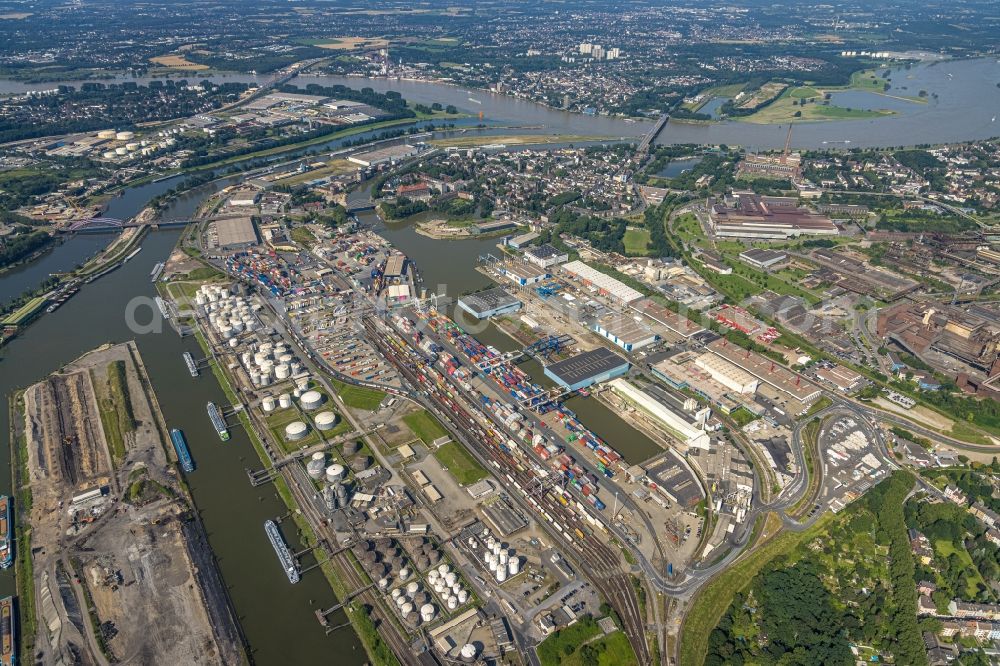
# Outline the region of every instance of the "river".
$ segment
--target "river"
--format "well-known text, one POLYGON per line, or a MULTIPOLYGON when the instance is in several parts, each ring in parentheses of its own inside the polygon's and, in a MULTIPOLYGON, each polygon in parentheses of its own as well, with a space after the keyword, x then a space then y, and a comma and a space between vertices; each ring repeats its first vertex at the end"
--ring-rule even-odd
MULTIPOLYGON (((797 123, 792 138, 793 148, 886 147, 974 140, 1000 136, 1000 127, 994 119, 1000 106, 1000 62, 994 57, 919 63, 910 67, 890 66, 892 85, 888 96, 871 92, 853 91, 835 93, 841 103, 852 108, 893 109, 897 114, 878 118, 797 123), (921 89, 928 92, 924 104, 894 97, 917 97, 921 89)), ((370 87, 378 91, 395 90, 412 102, 452 104, 464 112, 476 115, 482 112, 486 123, 544 128, 546 132, 590 136, 638 136, 649 130, 649 122, 571 113, 507 95, 468 89, 442 83, 375 78, 304 75, 295 80, 296 84, 346 85, 353 88, 370 87)), ((670 122, 661 133, 656 143, 728 144, 763 149, 783 148, 787 127, 728 121, 703 124, 670 122)), ((29 84, 0 79, 0 94, 54 88, 57 83, 29 84)), ((252 75, 187 76, 188 80, 239 81, 254 82, 252 75)), ((149 79, 124 76, 112 80, 134 80, 141 83, 149 79)), ((82 82, 66 81, 66 85, 78 85, 82 82)))
MULTIPOLYGON (((335 604, 334 595, 318 570, 306 574, 298 585, 289 584, 264 533, 263 522, 287 511, 272 486, 250 487, 244 468, 261 466, 244 431, 234 427, 231 440, 222 444, 211 426, 204 408, 209 399, 223 405, 225 397, 210 371, 192 380, 180 356, 187 350, 198 358, 203 354, 193 338, 183 340, 167 325, 162 332, 135 335, 127 326, 124 314, 129 301, 138 297, 146 299, 139 321, 147 321, 153 311, 152 298, 157 294, 148 277, 154 264, 167 258, 182 230, 151 232, 142 242, 142 252, 121 268, 81 289, 80 293, 54 313, 44 315, 23 334, 0 350, 0 395, 5 396, 36 381, 99 344, 136 339, 169 426, 184 430, 198 469, 187 478, 240 621, 257 664, 319 663, 336 654, 338 662, 351 666, 363 664, 368 658, 350 629, 325 636, 312 611, 335 604)), ((166 213, 167 217, 188 217, 202 199, 221 185, 214 185, 178 199, 166 213)), ((10 493, 10 446, 0 448, 0 463, 8 472, 0 483, 0 491, 10 493)), ((144 202, 126 195, 118 202, 119 213, 135 214, 144 202), (135 208, 128 210, 125 202, 132 200, 135 208)), ((13 594, 16 588, 12 569, 0 574, 0 594, 13 594)), ((284 534, 294 548, 299 542, 291 522, 284 522, 284 534)), ((7 408, 0 410, 0 428, 6 441, 9 429, 7 408)), ((57 257, 51 253, 36 263, 47 271, 57 257)), ((63 247, 92 242, 90 236, 76 236, 63 247)), ((340 613, 330 618, 334 625, 344 621, 340 613)))

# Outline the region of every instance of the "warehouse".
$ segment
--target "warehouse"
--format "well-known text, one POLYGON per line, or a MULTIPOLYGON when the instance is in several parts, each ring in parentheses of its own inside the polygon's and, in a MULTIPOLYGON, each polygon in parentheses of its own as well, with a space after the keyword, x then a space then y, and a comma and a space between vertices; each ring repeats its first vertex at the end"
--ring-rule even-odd
POLYGON ((672 332, 684 338, 688 338, 704 331, 703 327, 682 314, 677 313, 664 306, 648 298, 632 304, 631 308, 670 330, 672 332))
POLYGON ((700 484, 695 476, 678 456, 679 455, 669 451, 668 454, 647 467, 646 474, 651 489, 659 492, 675 503, 686 508, 690 508, 698 504, 704 495, 700 484))
POLYGON ((544 368, 544 374, 567 390, 577 390, 624 375, 630 367, 627 361, 605 348, 601 347, 591 351, 581 353, 569 359, 549 365, 544 368))
POLYGON ((250 217, 231 217, 217 220, 213 222, 217 240, 218 247, 222 249, 243 249, 258 244, 258 239, 253 222, 250 217))
POLYGON ((366 167, 374 166, 385 163, 393 163, 398 161, 418 154, 418 149, 411 145, 405 144, 403 145, 391 146, 370 151, 355 154, 348 157, 349 161, 360 165, 366 167))
POLYGON ((475 224, 470 228, 473 234, 484 234, 515 230, 519 227, 514 221, 508 220, 498 220, 496 221, 486 222, 475 224))
POLYGON ((832 367, 826 368, 821 368, 816 372, 816 376, 834 385, 842 391, 847 392, 853 391, 861 387, 864 382, 864 377, 860 374, 850 369, 840 365, 832 365, 832 367))
POLYGON ((706 372, 717 382, 723 386, 739 394, 754 394, 759 386, 759 381, 749 373, 726 360, 713 354, 705 353, 695 359, 695 365, 706 372))
POLYGON ((789 256, 785 252, 769 249, 752 248, 741 253, 739 257, 743 262, 755 268, 762 270, 766 270, 787 260, 789 256))
POLYGON ((508 246, 519 250, 529 245, 539 238, 539 234, 536 232, 530 232, 518 236, 510 237, 505 239, 504 243, 508 246))
POLYGON ((797 207, 797 198, 761 196, 749 191, 734 192, 722 202, 712 202, 709 216, 712 229, 716 236, 783 240, 804 235, 837 235, 841 231, 828 217, 797 207))
POLYGON ((656 342, 659 337, 634 317, 627 316, 617 313, 609 313, 593 324, 593 330, 614 343, 626 351, 630 352, 640 349, 656 342))
POLYGON ((622 282, 591 267, 580 261, 576 260, 563 265, 562 269, 586 285, 593 286, 601 293, 623 303, 631 303, 642 298, 643 294, 622 282))
POLYGON ((819 387, 804 379, 798 374, 759 354, 741 348, 728 342, 725 338, 720 338, 706 345, 711 352, 736 365, 765 383, 786 394, 801 403, 808 404, 820 396, 819 387))
POLYGON ((551 245, 546 244, 535 247, 531 247, 526 250, 524 254, 525 259, 543 268, 547 268, 568 261, 568 254, 559 250, 551 245))
MULTIPOLYGON (((662 425, 689 448, 709 449, 710 437, 703 427, 710 413, 709 408, 703 408, 696 411, 686 412, 671 401, 650 394, 640 389, 624 379, 620 378, 610 382, 612 390, 653 418, 662 425)), ((697 407, 696 401, 691 399, 692 406, 697 407)), ((661 396, 668 398, 662 391, 661 396)))
POLYGON ((506 314, 518 311, 523 306, 522 302, 501 288, 497 287, 462 297, 458 301, 459 307, 478 319, 484 319, 494 316, 506 314))
POLYGON ((521 286, 526 286, 538 283, 551 276, 547 270, 541 267, 525 262, 514 262, 501 266, 500 270, 512 281, 521 286))

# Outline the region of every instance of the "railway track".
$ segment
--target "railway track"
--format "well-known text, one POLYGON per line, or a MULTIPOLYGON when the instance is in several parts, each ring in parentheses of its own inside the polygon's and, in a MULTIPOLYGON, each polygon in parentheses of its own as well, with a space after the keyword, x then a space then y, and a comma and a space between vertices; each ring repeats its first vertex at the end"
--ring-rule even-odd
POLYGON ((502 443, 484 416, 479 422, 470 412, 476 410, 459 404, 463 397, 456 387, 454 395, 443 389, 444 379, 436 370, 423 368, 421 357, 391 329, 381 327, 379 322, 366 315, 363 323, 372 343, 392 362, 412 386, 425 388, 426 397, 436 414, 478 460, 487 467, 493 466, 526 494, 525 498, 515 495, 528 510, 542 513, 552 526, 546 530, 563 544, 578 550, 577 560, 585 572, 589 574, 596 587, 621 616, 624 630, 640 664, 650 664, 650 656, 645 634, 645 622, 631 580, 622 572, 620 555, 594 536, 575 512, 556 501, 547 492, 531 493, 531 488, 537 485, 537 477, 512 455, 499 447, 502 443), (576 532, 576 540, 568 532, 576 532))

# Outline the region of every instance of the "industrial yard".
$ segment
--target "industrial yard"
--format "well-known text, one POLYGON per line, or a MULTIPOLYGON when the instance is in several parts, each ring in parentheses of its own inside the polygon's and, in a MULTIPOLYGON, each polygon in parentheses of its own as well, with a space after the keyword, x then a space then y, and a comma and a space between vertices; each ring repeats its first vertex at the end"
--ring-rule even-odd
POLYGON ((38 634, 35 638, 37 649, 57 662, 101 663, 109 659, 149 663, 163 658, 173 663, 233 663, 242 659, 243 649, 203 531, 191 509, 159 409, 134 343, 103 347, 84 356, 23 393, 28 478, 32 500, 30 519, 38 634))

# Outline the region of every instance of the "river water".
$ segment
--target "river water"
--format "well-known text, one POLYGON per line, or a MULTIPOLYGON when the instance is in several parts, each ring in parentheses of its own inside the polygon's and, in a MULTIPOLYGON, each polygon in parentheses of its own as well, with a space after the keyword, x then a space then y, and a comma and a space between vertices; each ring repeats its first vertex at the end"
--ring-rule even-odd
MULTIPOLYGON (((155 309, 152 300, 156 292, 148 277, 155 263, 166 259, 182 231, 177 229, 149 233, 142 243, 142 252, 116 271, 82 288, 80 293, 54 313, 44 315, 22 335, 0 350, 0 396, 25 387, 100 344, 136 339, 169 426, 184 430, 198 469, 187 478, 240 621, 249 640, 256 664, 320 663, 335 654, 339 663, 351 666, 363 664, 367 658, 354 633, 345 629, 325 637, 313 614, 313 609, 334 605, 334 595, 318 570, 307 573, 299 584, 290 586, 264 533, 263 521, 283 515, 286 509, 272 486, 250 487, 244 468, 261 466, 244 431, 234 427, 230 442, 221 443, 209 421, 204 408, 209 399, 223 405, 226 398, 210 372, 192 380, 180 355, 186 350, 201 358, 201 351, 193 337, 183 340, 167 325, 160 333, 135 334, 126 324, 125 311, 132 298, 145 298, 136 320, 149 322, 155 309)), ((167 212, 168 217, 189 217, 202 199, 221 185, 212 185, 177 200, 167 212)), ((118 213, 135 214, 146 199, 128 194, 115 202, 118 213)), ((8 446, 0 448, 0 463, 8 472, 0 483, 1 491, 10 493, 10 452, 8 446)), ((12 595, 16 589, 12 569, 0 574, 0 593, 12 595)), ((294 548, 299 538, 288 520, 282 530, 294 548)), ((0 428, 6 441, 9 429, 7 408, 0 410, 0 428)), ((64 245, 69 248, 93 242, 90 236, 76 236, 64 245)), ((37 263, 47 271, 57 257, 51 253, 37 263)), ((338 613, 329 619, 336 624, 344 621, 338 613)))
MULTIPOLYGON (((921 89, 929 94, 923 104, 869 92, 853 91, 837 93, 840 103, 853 108, 892 109, 898 113, 880 118, 797 123, 792 138, 793 148, 884 147, 963 141, 1000 136, 1000 128, 995 119, 1000 108, 1000 62, 994 57, 917 64, 907 70, 904 66, 891 67, 889 96, 917 97, 921 89)), ((506 95, 438 83, 355 77, 306 75, 296 79, 296 84, 346 85, 353 88, 370 87, 378 91, 395 90, 412 102, 452 104, 462 111, 476 115, 483 112, 483 122, 543 128, 548 132, 589 136, 631 137, 647 132, 651 123, 570 113, 506 95)), ((729 144, 762 149, 780 148, 784 145, 787 127, 730 121, 704 124, 668 123, 658 138, 657 143, 729 144)), ((0 79, 0 94, 54 88, 56 83, 29 84, 0 79)), ((188 76, 188 80, 238 81, 253 82, 255 77, 236 74, 224 76, 214 74, 206 77, 188 76)), ((148 81, 125 76, 114 80, 148 81)), ((81 82, 63 82, 75 86, 81 82)))

